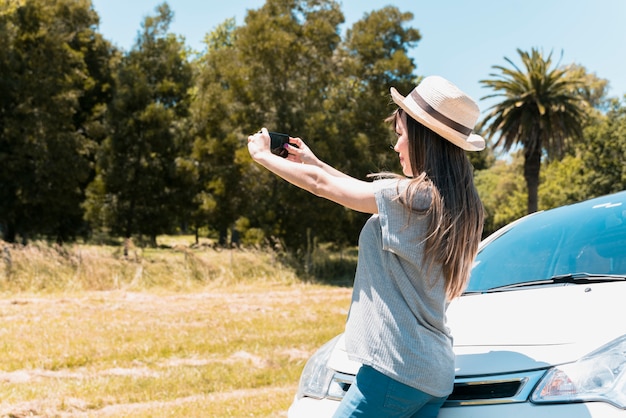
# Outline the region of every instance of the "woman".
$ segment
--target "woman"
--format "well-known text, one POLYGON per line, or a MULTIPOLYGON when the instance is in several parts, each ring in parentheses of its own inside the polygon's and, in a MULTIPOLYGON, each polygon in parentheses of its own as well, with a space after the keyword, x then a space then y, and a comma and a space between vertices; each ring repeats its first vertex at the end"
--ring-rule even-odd
POLYGON ((345 330, 346 348, 350 358, 362 364, 355 380, 340 405, 334 417, 436 417, 445 399, 452 391, 454 376, 454 357, 451 337, 445 323, 445 314, 449 301, 461 294, 466 285, 482 231, 483 209, 473 182, 473 171, 465 152, 484 149, 484 140, 471 132, 480 113, 477 104, 450 82, 438 76, 426 77, 406 98, 391 88, 391 98, 400 107, 389 119, 398 137, 394 150, 398 153, 404 176, 384 174, 372 182, 362 181, 343 174, 318 159, 300 138, 290 138, 289 158, 283 159, 270 153, 268 131, 264 130, 248 138, 249 152, 255 161, 286 180, 310 192, 355 210, 372 214, 362 229, 359 239, 359 255, 351 305, 345 330))

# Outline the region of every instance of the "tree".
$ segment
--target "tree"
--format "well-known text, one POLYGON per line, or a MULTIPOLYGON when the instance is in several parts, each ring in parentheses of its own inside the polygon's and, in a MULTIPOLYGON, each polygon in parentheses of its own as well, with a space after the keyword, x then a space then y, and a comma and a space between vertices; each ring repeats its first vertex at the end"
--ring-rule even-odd
MULTIPOLYGON (((332 88, 327 89, 324 107, 318 115, 311 115, 315 128, 308 133, 314 141, 314 149, 322 159, 353 176, 364 179, 369 173, 399 170, 397 155, 390 147, 396 138, 389 126, 383 121, 395 108, 388 96, 391 85, 407 93, 416 85, 415 64, 408 53, 421 38, 419 31, 407 25, 413 18, 412 13, 404 13, 395 7, 389 6, 366 14, 349 28, 334 54, 335 72, 332 88)), ((319 238, 343 244, 355 244, 360 230, 368 215, 354 212, 325 201, 319 203, 328 207, 318 208, 318 224, 328 226, 323 234, 317 231, 319 238)))
POLYGON ((598 115, 591 124, 584 129, 586 141, 580 144, 577 148, 582 160, 588 197, 598 196, 615 192, 626 189, 626 167, 624 163, 626 156, 626 95, 622 100, 614 99, 609 102, 609 111, 604 115, 598 115))
POLYGON ((347 172, 363 178, 372 171, 390 170, 396 159, 390 148, 391 130, 382 122, 392 109, 389 98, 389 86, 394 86, 406 90, 413 87, 415 67, 407 52, 419 39, 419 32, 404 25, 413 17, 390 7, 368 14, 350 29, 348 37, 342 42, 339 26, 345 20, 337 2, 333 0, 268 0, 263 7, 248 12, 244 26, 236 27, 233 21, 227 21, 209 34, 206 54, 197 62, 198 78, 193 114, 195 139, 193 160, 197 163, 199 181, 204 187, 197 194, 197 201, 203 205, 197 220, 202 216, 225 237, 227 228, 236 224, 253 231, 256 238, 259 230, 273 243, 281 242, 291 249, 304 249, 315 240, 354 243, 365 216, 344 209, 290 185, 252 163, 242 140, 263 126, 303 138, 322 159, 347 172))
POLYGON ((491 167, 477 172, 475 176, 475 183, 486 213, 483 235, 487 236, 502 227, 524 215, 524 206, 525 197, 522 185, 523 159, 519 151, 512 154, 510 160, 497 160, 491 167))
POLYGON ((243 195, 232 191, 238 190, 241 176, 240 169, 235 157, 236 151, 241 148, 240 133, 233 118, 238 112, 237 99, 231 86, 237 83, 241 69, 237 58, 237 51, 233 46, 236 26, 234 19, 228 19, 205 36, 206 52, 194 62, 195 76, 194 98, 191 106, 190 131, 193 138, 193 143, 189 157, 185 160, 188 171, 194 180, 190 189, 192 205, 189 220, 197 233, 200 227, 210 225, 212 229, 218 231, 220 244, 226 244, 229 229, 235 222, 243 195))
POLYGON ((561 160, 556 160, 544 165, 541 171, 541 183, 539 189, 539 209, 545 210, 582 201, 590 198, 589 189, 582 159, 579 157, 568 155, 561 160))
POLYGON ((396 87, 400 92, 408 93, 417 83, 414 60, 408 56, 408 50, 416 45, 421 38, 419 31, 405 24, 413 19, 412 13, 402 13, 396 7, 388 6, 366 14, 347 31, 345 40, 341 43, 338 53, 340 64, 339 69, 341 77, 331 99, 333 106, 333 114, 339 115, 335 123, 337 131, 341 136, 347 134, 349 140, 344 142, 347 146, 341 154, 349 164, 348 171, 355 176, 363 176, 368 173, 384 170, 392 170, 399 167, 395 152, 390 150, 391 138, 396 138, 382 121, 395 109, 389 97, 389 87, 396 87))
POLYGON ((199 200, 205 204, 207 221, 218 230, 223 242, 228 227, 233 226, 239 217, 246 217, 249 221, 237 223, 263 229, 266 237, 275 242, 284 238, 292 244, 306 242, 306 227, 297 219, 308 219, 310 228, 315 221, 315 216, 318 200, 291 186, 267 172, 259 170, 250 160, 243 139, 263 126, 312 140, 308 134, 319 125, 312 121, 323 112, 328 89, 332 88, 336 65, 333 61, 333 54, 340 39, 338 26, 344 19, 335 1, 299 0, 268 0, 263 7, 248 12, 245 26, 234 28, 234 21, 217 28, 210 36, 207 52, 199 63, 198 103, 194 104, 194 121, 196 136, 194 148, 204 189, 199 195, 199 200))
POLYGON ((188 140, 184 128, 184 121, 188 114, 189 100, 192 72, 183 43, 168 31, 173 15, 168 5, 164 3, 156 8, 157 16, 145 18, 142 32, 133 48, 122 60, 117 72, 113 98, 109 111, 108 123, 110 134, 103 143, 97 169, 97 175, 89 192, 88 217, 93 223, 104 220, 112 232, 128 238, 135 234, 145 235, 156 245, 156 235, 171 231, 179 217, 181 208, 187 208, 185 202, 187 185, 178 165, 180 158, 189 151, 188 140))
MULTIPOLYGON (((325 55, 327 72, 316 92, 318 105, 308 107, 306 123, 300 133, 320 157, 345 172, 364 180, 368 173, 394 169, 397 159, 390 147, 392 132, 383 122, 393 109, 389 96, 390 85, 406 91, 413 87, 415 82, 415 66, 408 54, 408 49, 414 46, 421 37, 418 31, 404 25, 413 18, 410 13, 401 13, 396 7, 387 7, 366 14, 348 29, 344 40, 336 44, 332 56, 325 55)), ((295 222, 289 225, 289 232, 299 230, 300 245, 307 242, 307 233, 298 219, 311 219, 313 225, 318 225, 313 235, 319 239, 354 244, 367 215, 353 212, 321 199, 313 198, 288 190, 289 194, 297 197, 292 206, 298 217, 291 217, 295 222), (302 208, 302 199, 307 199, 306 208, 302 208)))
POLYGON ((497 92, 484 98, 502 98, 503 100, 490 108, 487 115, 481 123, 481 127, 486 126, 486 134, 491 137, 500 134, 495 146, 500 146, 507 151, 518 145, 522 147, 524 154, 524 178, 526 182, 528 193, 527 209, 530 214, 538 209, 538 189, 542 155, 544 152, 549 159, 560 158, 568 147, 582 136, 582 129, 586 114, 585 109, 586 104, 579 91, 583 83, 577 72, 571 70, 567 67, 552 67, 551 54, 546 57, 534 48, 530 54, 517 49, 524 67, 522 70, 509 59, 504 58, 513 68, 494 66, 502 74, 490 74, 494 78, 480 81, 497 92))
POLYGON ((607 98, 609 81, 598 77, 595 73, 589 73, 585 67, 575 64, 570 64, 567 69, 570 77, 580 80, 577 91, 580 96, 590 105, 592 109, 596 109, 600 111, 606 111, 610 109, 611 100, 607 98))
POLYGON ((24 239, 37 233, 63 241, 80 233, 84 226, 81 205, 84 188, 91 174, 90 164, 96 143, 102 132, 95 128, 102 116, 102 109, 106 101, 107 87, 112 51, 111 45, 95 32, 98 19, 88 0, 61 0, 50 2, 39 0, 26 0, 21 2, 4 1, 0 3, 0 38, 2 42, 0 57, 0 165, 0 222, 4 240, 14 241, 18 235, 24 239))

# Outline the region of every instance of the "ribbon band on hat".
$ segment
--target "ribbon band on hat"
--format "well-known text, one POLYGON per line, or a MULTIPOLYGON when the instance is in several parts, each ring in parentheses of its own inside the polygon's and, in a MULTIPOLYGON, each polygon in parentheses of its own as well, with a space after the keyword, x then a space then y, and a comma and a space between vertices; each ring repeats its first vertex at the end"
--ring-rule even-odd
POLYGON ((426 112, 431 116, 443 124, 456 131, 464 135, 470 135, 474 130, 465 126, 447 117, 439 112, 431 106, 420 96, 418 92, 414 89, 410 94, 417 104, 426 112))

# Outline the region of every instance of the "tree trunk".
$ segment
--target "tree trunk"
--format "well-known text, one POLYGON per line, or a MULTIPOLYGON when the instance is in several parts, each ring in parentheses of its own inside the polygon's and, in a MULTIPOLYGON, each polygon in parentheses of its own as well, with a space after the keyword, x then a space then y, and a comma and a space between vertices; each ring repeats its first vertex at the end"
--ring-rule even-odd
POLYGON ((1 226, 3 226, 2 233, 3 241, 11 243, 15 243, 17 235, 15 225, 11 222, 6 222, 6 223, 1 226))
POLYGON ((224 247, 227 245, 228 231, 226 227, 224 227, 219 229, 219 235, 218 244, 220 247, 224 247))
POLYGON ((527 203, 528 207, 527 210, 529 214, 538 211, 538 195, 539 177, 541 162, 541 146, 536 146, 529 149, 525 150, 524 172, 524 176, 527 185, 528 197, 527 203))

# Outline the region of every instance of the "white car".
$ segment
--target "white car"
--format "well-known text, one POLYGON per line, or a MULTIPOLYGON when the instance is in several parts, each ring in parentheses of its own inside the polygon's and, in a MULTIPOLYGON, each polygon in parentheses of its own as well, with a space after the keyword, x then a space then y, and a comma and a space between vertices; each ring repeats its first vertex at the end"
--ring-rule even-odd
MULTIPOLYGON (((491 235, 481 243, 466 293, 451 303, 447 315, 453 337, 456 356, 456 374, 454 390, 440 411, 439 418, 493 418, 540 417, 597 418, 626 417, 626 191, 526 216, 491 235)), ((331 417, 353 380, 360 365, 349 360, 344 348, 343 335, 339 335, 321 348, 309 359, 303 371, 298 392, 288 412, 289 418, 331 417)))

